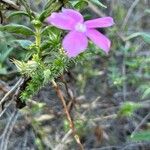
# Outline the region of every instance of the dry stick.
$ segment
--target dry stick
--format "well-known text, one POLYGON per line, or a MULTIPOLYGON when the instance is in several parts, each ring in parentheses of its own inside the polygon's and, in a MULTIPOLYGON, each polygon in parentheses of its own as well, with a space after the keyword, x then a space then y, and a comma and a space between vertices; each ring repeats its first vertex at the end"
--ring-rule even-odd
POLYGON ((6 106, 0 114, 0 119, 2 116, 11 104, 12 104, 13 100, 13 98, 6 106))
POLYGON ((2 139, 0 147, 1 150, 7 150, 8 142, 10 141, 8 141, 13 128, 15 124, 18 117, 18 110, 15 110, 11 116, 4 130, 2 137, 2 139))
POLYGON ((134 8, 135 8, 139 1, 140 0, 135 0, 132 4, 128 11, 126 16, 124 20, 121 28, 124 29, 127 24, 128 21, 134 8))
POLYGON ((70 129, 62 139, 60 143, 54 148, 54 150, 58 150, 63 149, 63 145, 64 147, 63 143, 65 143, 70 135, 72 134, 72 130, 70 129))
POLYGON ((4 102, 11 93, 22 83, 23 79, 21 79, 23 78, 19 79, 19 81, 14 85, 12 89, 9 90, 1 100, 0 103, 0 105, 4 102))
POLYGON ((1 3, 3 3, 7 5, 10 5, 8 6, 16 10, 19 10, 20 7, 13 2, 14 1, 8 0, 1 0, 1 3))
POLYGON ((74 124, 70 115, 68 111, 68 109, 64 98, 62 92, 57 84, 53 79, 52 82, 52 83, 57 93, 57 94, 62 102, 66 115, 71 129, 72 129, 73 135, 76 141, 80 147, 81 150, 84 150, 83 146, 80 141, 80 139, 78 135, 75 130, 74 125, 74 124))

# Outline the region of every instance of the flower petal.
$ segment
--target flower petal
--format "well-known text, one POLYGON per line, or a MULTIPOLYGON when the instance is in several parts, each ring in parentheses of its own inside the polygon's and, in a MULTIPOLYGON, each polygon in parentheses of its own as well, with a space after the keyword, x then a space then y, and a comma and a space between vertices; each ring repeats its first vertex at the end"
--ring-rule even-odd
POLYGON ((87 35, 96 45, 102 49, 107 53, 109 52, 111 43, 109 39, 98 31, 94 29, 88 29, 86 35, 87 33, 87 35))
POLYGON ((66 30, 70 30, 74 29, 74 27, 76 23, 73 18, 72 18, 69 16, 62 13, 52 13, 51 16, 50 15, 47 19, 47 22, 53 25, 54 26, 58 27, 58 28, 66 30))
POLYGON ((81 13, 72 9, 67 9, 63 8, 62 11, 62 13, 67 15, 71 17, 71 18, 75 20, 75 22, 83 22, 84 21, 83 16, 80 14, 81 13))
POLYGON ((63 41, 63 47, 66 51, 68 56, 71 57, 75 57, 86 49, 88 45, 88 40, 85 34, 77 31, 72 31, 66 35, 63 41))
POLYGON ((100 18, 86 21, 85 24, 88 28, 93 28, 106 27, 112 26, 114 23, 113 18, 111 17, 102 17, 104 18, 100 18))

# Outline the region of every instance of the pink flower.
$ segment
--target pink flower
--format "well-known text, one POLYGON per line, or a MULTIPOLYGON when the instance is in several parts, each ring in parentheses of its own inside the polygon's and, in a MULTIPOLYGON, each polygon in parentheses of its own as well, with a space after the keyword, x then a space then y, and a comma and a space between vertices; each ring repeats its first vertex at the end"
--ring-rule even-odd
POLYGON ((68 56, 71 57, 75 57, 86 49, 88 45, 88 38, 91 40, 99 47, 107 53, 109 52, 111 43, 109 39, 94 28, 104 27, 108 27, 114 25, 113 18, 109 17, 97 18, 98 19, 89 20, 84 22, 84 19, 82 15, 77 11, 70 9, 63 9, 62 12, 56 13, 55 12, 51 14, 52 15, 47 18, 48 23, 49 23, 58 28, 65 30, 69 30, 70 31, 64 38, 62 43, 63 47, 67 53, 68 56))

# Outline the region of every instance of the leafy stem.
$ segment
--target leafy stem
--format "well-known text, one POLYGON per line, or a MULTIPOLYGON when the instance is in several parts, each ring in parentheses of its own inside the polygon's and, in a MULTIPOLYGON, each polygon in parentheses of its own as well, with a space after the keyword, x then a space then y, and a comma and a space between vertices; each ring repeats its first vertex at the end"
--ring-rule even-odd
POLYGON ((36 29, 35 36, 35 41, 37 49, 38 54, 40 54, 40 50, 41 40, 41 34, 40 36, 41 32, 41 29, 37 27, 36 29))

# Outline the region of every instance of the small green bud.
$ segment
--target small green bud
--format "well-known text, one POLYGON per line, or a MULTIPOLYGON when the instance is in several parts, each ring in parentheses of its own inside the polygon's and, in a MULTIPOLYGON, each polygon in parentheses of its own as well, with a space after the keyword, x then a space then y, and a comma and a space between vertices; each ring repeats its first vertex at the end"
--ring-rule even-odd
POLYGON ((43 25, 42 24, 39 20, 35 20, 35 18, 31 23, 35 26, 33 27, 39 28, 43 25))

